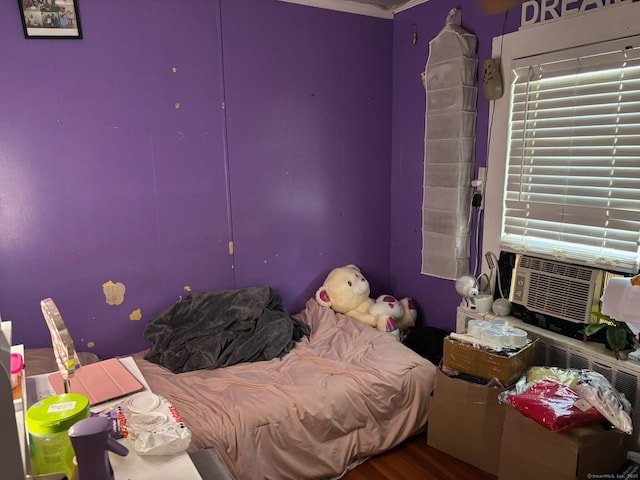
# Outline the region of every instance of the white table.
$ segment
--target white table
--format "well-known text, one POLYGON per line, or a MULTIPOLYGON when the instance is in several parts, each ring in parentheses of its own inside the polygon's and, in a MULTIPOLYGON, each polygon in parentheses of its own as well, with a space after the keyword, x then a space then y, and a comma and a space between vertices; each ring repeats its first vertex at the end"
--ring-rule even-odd
MULTIPOLYGON (((130 447, 125 439, 118 440, 129 449, 129 453, 125 458, 109 452, 109 456, 116 480, 157 480, 170 479, 191 480, 202 480, 195 466, 186 452, 182 452, 178 454, 169 456, 139 455, 130 447)), ((27 377, 26 387, 27 391, 27 402, 29 406, 41 398, 54 394, 55 392, 48 381, 48 374, 27 377)), ((147 391, 151 391, 147 383, 132 357, 120 358, 121 363, 144 385, 147 391)), ((114 401, 104 403, 92 407, 93 412, 103 411, 110 406, 114 406, 124 400, 121 398, 114 401)))

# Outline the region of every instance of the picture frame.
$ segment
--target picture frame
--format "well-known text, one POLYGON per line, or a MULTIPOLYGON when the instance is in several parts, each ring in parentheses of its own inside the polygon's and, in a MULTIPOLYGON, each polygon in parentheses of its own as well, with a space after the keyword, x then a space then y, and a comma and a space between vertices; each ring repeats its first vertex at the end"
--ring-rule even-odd
POLYGON ((78 7, 78 0, 18 0, 24 35, 26 39, 82 39, 82 32, 78 7))

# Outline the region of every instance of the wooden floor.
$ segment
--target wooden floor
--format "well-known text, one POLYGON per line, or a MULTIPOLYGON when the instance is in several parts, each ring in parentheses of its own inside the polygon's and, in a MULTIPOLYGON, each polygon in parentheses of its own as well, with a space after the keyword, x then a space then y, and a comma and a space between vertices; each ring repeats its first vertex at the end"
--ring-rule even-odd
POLYGON ((446 454, 432 447, 428 446, 426 433, 413 437, 394 449, 372 458, 367 461, 342 477, 345 480, 495 480, 498 478, 446 454))

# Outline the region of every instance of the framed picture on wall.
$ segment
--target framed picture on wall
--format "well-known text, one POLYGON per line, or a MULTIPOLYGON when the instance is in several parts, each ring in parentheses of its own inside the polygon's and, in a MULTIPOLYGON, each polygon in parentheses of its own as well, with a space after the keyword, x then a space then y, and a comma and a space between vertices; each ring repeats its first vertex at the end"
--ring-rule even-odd
POLYGON ((30 39, 36 38, 51 39, 82 39, 82 33, 78 9, 77 0, 18 0, 25 38, 30 39))

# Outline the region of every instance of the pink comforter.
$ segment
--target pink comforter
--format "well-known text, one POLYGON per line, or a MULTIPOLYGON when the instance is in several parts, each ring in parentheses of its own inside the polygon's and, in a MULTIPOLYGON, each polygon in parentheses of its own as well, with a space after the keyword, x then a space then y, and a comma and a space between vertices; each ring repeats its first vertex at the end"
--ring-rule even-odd
POLYGON ((189 450, 214 447, 233 476, 240 479, 278 479, 326 478, 340 476, 351 463, 393 447, 425 426, 436 369, 433 364, 403 345, 391 334, 380 332, 320 306, 312 298, 296 317, 312 326, 311 337, 296 344, 293 350, 281 359, 254 363, 245 363, 215 370, 204 370, 175 374, 143 359, 144 352, 133 355, 152 391, 165 397, 176 407, 194 436, 189 450))

